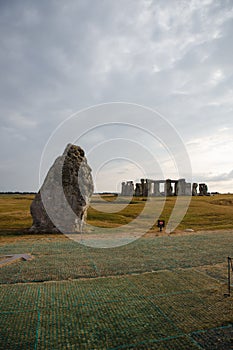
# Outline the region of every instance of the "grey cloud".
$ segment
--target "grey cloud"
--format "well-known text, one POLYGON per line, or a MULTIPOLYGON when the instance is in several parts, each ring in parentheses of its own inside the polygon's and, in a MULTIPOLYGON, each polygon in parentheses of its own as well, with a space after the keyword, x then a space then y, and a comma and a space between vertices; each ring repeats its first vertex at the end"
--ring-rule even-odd
POLYGON ((0 65, 1 80, 0 85, 0 114, 2 130, 1 148, 9 150, 8 154, 3 154, 1 162, 5 164, 3 182, 6 189, 13 187, 13 172, 18 171, 26 153, 28 153, 27 171, 21 168, 20 180, 14 185, 23 190, 30 182, 30 188, 37 185, 36 166, 39 162, 43 147, 54 128, 69 115, 81 108, 104 102, 119 101, 134 102, 157 109, 174 125, 185 140, 216 131, 221 125, 232 126, 232 102, 229 97, 229 91, 232 87, 232 3, 228 1, 195 1, 189 2, 129 0, 109 1, 99 1, 83 0, 66 2, 62 1, 23 1, 0 1, 0 42, 1 46, 0 65), (214 86, 209 86, 207 82, 213 72, 220 68, 226 76, 214 86), (210 104, 214 101, 220 101, 220 106, 210 104), (13 149, 17 143, 17 158, 13 149), (7 181, 12 176, 12 182, 7 181))
POLYGON ((223 173, 216 176, 215 175, 211 176, 209 176, 208 180, 211 181, 224 181, 233 180, 233 170, 228 173, 223 173))

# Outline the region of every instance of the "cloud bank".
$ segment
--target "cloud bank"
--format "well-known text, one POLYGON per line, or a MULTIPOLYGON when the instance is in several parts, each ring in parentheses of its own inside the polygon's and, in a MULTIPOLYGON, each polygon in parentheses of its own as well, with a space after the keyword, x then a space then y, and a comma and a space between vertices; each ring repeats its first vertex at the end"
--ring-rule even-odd
MULTIPOLYGON (((175 127, 185 142, 191 159, 193 170, 193 177, 211 179, 211 190, 233 191, 233 179, 222 175, 230 174, 232 169, 231 156, 233 149, 231 137, 233 129, 232 115, 233 109, 233 77, 232 73, 233 51, 231 43, 233 35, 233 5, 231 1, 153 1, 145 0, 93 1, 89 0, 69 1, 36 1, 23 0, 0 2, 0 41, 1 45, 0 64, 1 75, 0 94, 1 190, 38 190, 38 172, 41 153, 47 140, 56 127, 71 114, 83 108, 96 104, 114 101, 132 102, 154 108, 166 117, 175 127)), ((120 173, 109 185, 115 191, 115 182, 124 179, 124 173, 120 173)), ((140 176, 134 168, 132 180, 140 176)), ((108 173, 111 178, 110 167, 108 173)))

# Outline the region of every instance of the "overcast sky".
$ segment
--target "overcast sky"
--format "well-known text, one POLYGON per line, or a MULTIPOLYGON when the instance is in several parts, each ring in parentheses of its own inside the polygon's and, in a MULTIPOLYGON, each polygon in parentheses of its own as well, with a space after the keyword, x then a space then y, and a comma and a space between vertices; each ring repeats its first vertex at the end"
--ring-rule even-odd
MULTIPOLYGON (((211 191, 233 192, 233 164, 232 160, 233 148, 233 44, 233 0, 220 1, 202 0, 198 1, 118 0, 29 1, 23 0, 2 1, 0 3, 0 68, 1 72, 0 87, 0 116, 1 120, 0 139, 1 157, 0 161, 1 183, 0 190, 5 191, 9 190, 34 191, 39 188, 39 165, 43 149, 48 139, 57 126, 78 110, 98 104, 115 101, 128 102, 146 106, 157 110, 173 125, 183 140, 190 158, 193 171, 193 179, 198 182, 203 181, 207 182, 211 191)), ((103 176, 99 176, 99 190, 117 190, 114 183, 129 179, 135 180, 144 175, 156 176, 156 171, 140 169, 140 160, 130 168, 128 161, 116 163, 120 170, 111 175, 113 167, 109 164, 104 165, 106 184, 100 182, 103 176)), ((96 165, 90 154, 89 162, 95 172, 96 165)), ((84 140, 82 145, 88 148, 88 139, 84 140)), ((104 142, 104 128, 101 138, 96 141, 104 142)), ((107 147, 110 155, 111 147, 107 147)))

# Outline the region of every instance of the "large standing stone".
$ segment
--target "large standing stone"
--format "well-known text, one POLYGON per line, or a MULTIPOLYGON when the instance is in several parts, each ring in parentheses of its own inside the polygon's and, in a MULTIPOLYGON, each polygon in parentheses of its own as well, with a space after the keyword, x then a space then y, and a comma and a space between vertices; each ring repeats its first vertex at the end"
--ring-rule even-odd
POLYGON ((136 183, 135 194, 136 197, 138 197, 142 196, 142 187, 141 183, 136 183))
POLYGON ((61 232, 66 233, 81 231, 85 219, 90 198, 93 192, 93 182, 91 173, 91 169, 88 164, 83 149, 79 146, 68 144, 62 156, 58 157, 50 169, 39 192, 36 195, 30 209, 33 220, 33 224, 30 230, 32 232, 61 232))
POLYGON ((198 192, 197 194, 198 183, 193 183, 192 188, 192 196, 197 196, 198 192))
POLYGON ((168 179, 166 179, 165 184, 165 195, 168 196, 172 196, 173 194, 173 189, 171 184, 172 180, 168 179))

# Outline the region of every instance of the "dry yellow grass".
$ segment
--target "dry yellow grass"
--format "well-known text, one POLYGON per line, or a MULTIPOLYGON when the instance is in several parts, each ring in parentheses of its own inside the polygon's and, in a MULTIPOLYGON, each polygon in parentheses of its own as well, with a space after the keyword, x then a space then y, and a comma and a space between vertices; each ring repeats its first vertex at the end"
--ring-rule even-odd
MULTIPOLYGON (((233 229, 233 195, 215 195, 217 196, 203 197, 192 197, 187 213, 178 227, 179 230, 183 230, 188 228, 196 230, 202 230, 229 229, 233 229)), ((116 213, 104 213, 104 207, 108 206, 109 195, 107 199, 101 206, 103 213, 92 208, 89 209, 88 214, 88 222, 94 226, 105 227, 116 227, 128 223, 139 215, 145 206, 145 199, 141 198, 134 198, 130 204, 123 210, 116 213)), ((176 202, 176 197, 167 197, 164 208, 160 216, 161 219, 162 217, 167 223, 176 202)), ((153 211, 156 212, 157 208, 161 206, 161 201, 165 200, 162 198, 151 198, 151 210, 150 214, 153 215, 153 211)), ((151 230, 151 231, 158 230, 155 224, 151 230)))
MULTIPOLYGON (((209 197, 192 197, 190 205, 186 214, 182 221, 178 227, 179 231, 187 228, 198 230, 233 229, 233 195, 217 195, 209 197)), ((106 213, 105 209, 109 207, 109 201, 115 200, 115 196, 103 195, 101 199, 105 199, 100 204, 100 200, 93 197, 92 202, 94 204, 98 202, 99 210, 90 207, 88 211, 88 223, 96 227, 107 227, 111 228, 120 226, 129 223, 139 215, 145 206, 146 198, 135 198, 127 205, 127 198, 123 198, 122 202, 126 204, 125 208, 115 213, 106 213)), ((30 227, 32 223, 32 219, 30 213, 30 205, 34 197, 33 195, 0 195, 0 233, 21 231, 30 227)), ((170 197, 166 199, 164 208, 160 217, 168 221, 175 204, 176 197, 170 197)), ((161 198, 151 198, 149 214, 153 216, 157 209, 165 199, 161 198)), ((150 231, 158 231, 155 224, 150 231)), ((117 208, 114 205, 114 210, 117 208)))
POLYGON ((17 194, 19 195, 0 195, 0 231, 9 230, 19 230, 24 229, 30 227, 32 223, 32 219, 30 213, 30 205, 35 195, 23 195, 17 194))

